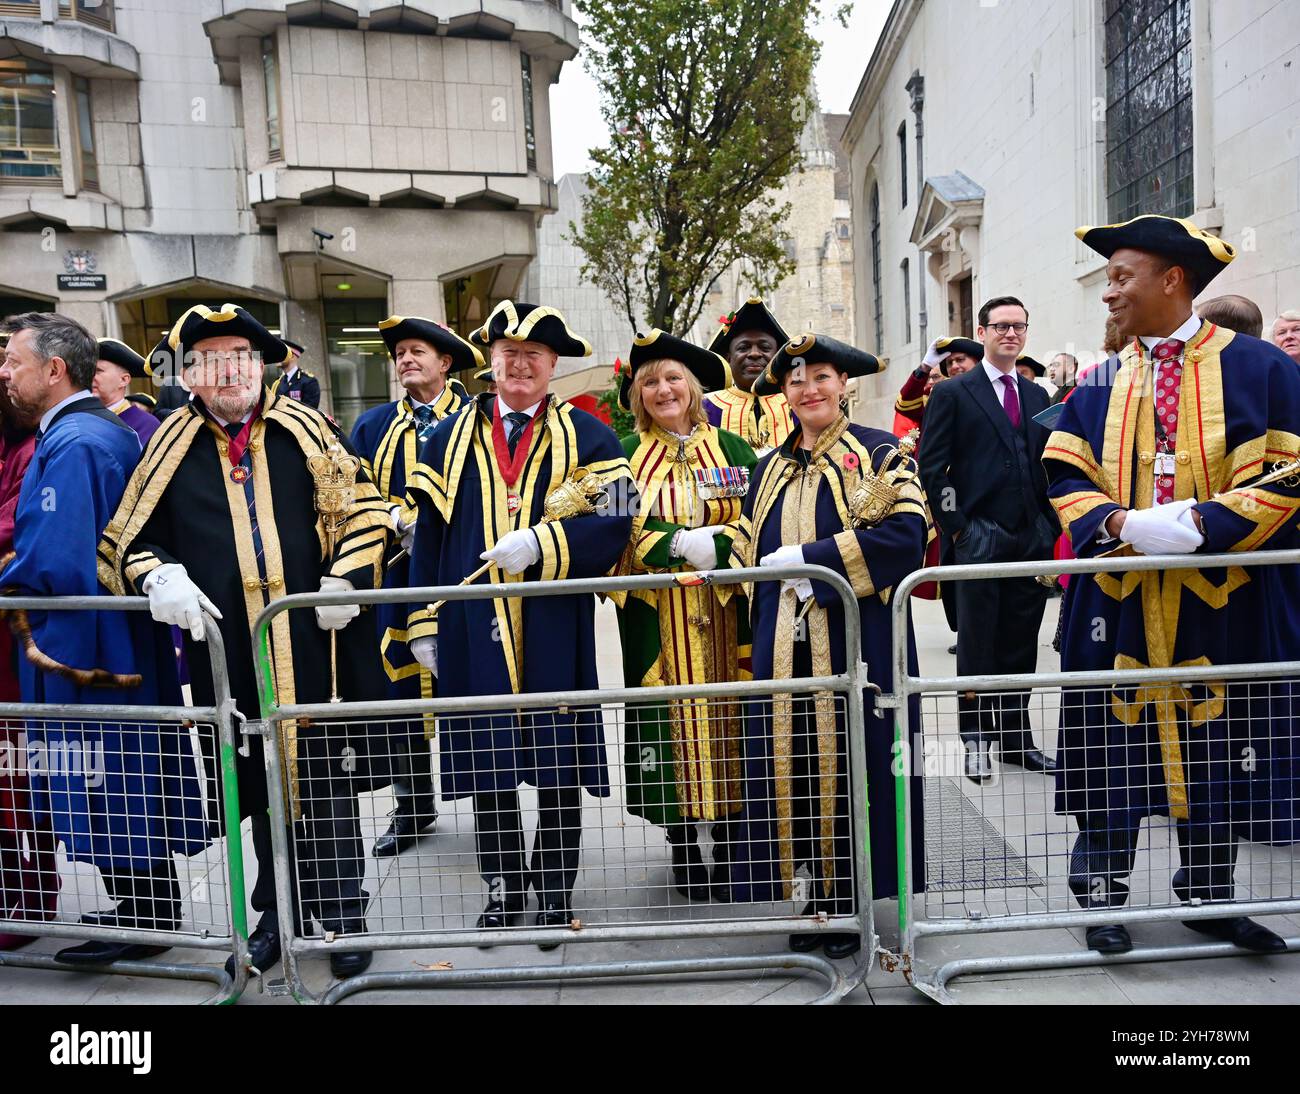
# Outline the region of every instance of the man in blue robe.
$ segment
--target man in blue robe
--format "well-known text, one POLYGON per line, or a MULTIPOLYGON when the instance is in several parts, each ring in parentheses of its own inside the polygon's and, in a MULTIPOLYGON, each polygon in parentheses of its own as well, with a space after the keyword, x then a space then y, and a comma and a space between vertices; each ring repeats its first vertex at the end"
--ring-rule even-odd
MULTIPOLYGON (((1200 320, 1191 301, 1234 257, 1232 246, 1183 220, 1143 215, 1123 224, 1077 230, 1082 241, 1108 258, 1108 287, 1103 297, 1119 329, 1136 335, 1120 354, 1091 372, 1069 398, 1044 453, 1051 496, 1079 558, 1280 549, 1293 545, 1300 476, 1251 485, 1298 454, 1300 374, 1276 347, 1200 320)), ((1150 815, 1171 816, 1182 860, 1172 885, 1180 901, 1231 901, 1238 838, 1288 844, 1297 838, 1292 684, 1281 681, 1068 689, 1063 693, 1055 809, 1074 816, 1080 830, 1070 861, 1070 887, 1083 907, 1119 907, 1126 901, 1141 820, 1150 815)), ((1295 567, 1230 567, 1073 576, 1064 610, 1062 669, 1070 671, 1285 661, 1298 655, 1296 607, 1283 596, 1295 567)), ((1286 947, 1275 933, 1245 917, 1186 920, 1187 927, 1250 950, 1275 953, 1286 947)), ((1098 925, 1087 930, 1089 946, 1105 954, 1130 950, 1132 941, 1122 925, 1098 925)))
MULTIPOLYGON (((97 865, 118 908, 106 918, 118 926, 167 931, 180 927, 180 893, 171 855, 196 853, 206 845, 201 789, 186 728, 146 723, 35 722, 29 728, 33 766, 31 782, 34 812, 48 816, 70 859, 97 865)), ((0 376, 15 407, 41 421, 36 449, 23 482, 15 521, 14 556, 0 582, 15 594, 44 596, 101 594, 95 555, 100 534, 117 506, 141 452, 137 435, 90 392, 99 353, 94 338, 76 322, 58 314, 29 313, 8 318, 3 327, 10 335, 0 376)), ((137 687, 86 687, 64 675, 20 663, 23 702, 62 704, 181 703, 171 648, 144 614, 82 611, 31 612, 31 630, 38 649, 65 667, 144 678, 137 687)), ((58 959, 68 964, 95 965, 156 955, 166 948, 114 942, 91 942, 59 952, 58 959)))
MULTIPOLYGON (((488 582, 601 577, 617 563, 630 537, 635 490, 626 458, 615 434, 596 418, 547 394, 558 356, 587 356, 591 351, 554 309, 503 300, 469 341, 489 347, 498 395, 482 394, 437 427, 409 484, 419 506, 410 577, 412 586, 454 585, 489 560, 488 582), (543 522, 547 498, 582 469, 601 478, 609 502, 593 513, 543 522)), ((479 865, 490 896, 478 923, 479 929, 504 928, 524 910, 528 883, 539 893, 538 926, 567 926, 581 843, 581 789, 603 797, 609 790, 600 710, 585 707, 522 712, 506 711, 443 719, 439 728, 443 798, 474 797, 479 865), (539 820, 531 862, 527 869, 517 790, 521 782, 538 788, 539 820)), ((408 638, 414 658, 438 675, 441 695, 490 695, 597 688, 593 596, 575 596, 450 601, 435 615, 420 607, 408 620, 408 638)))
MULTIPOLYGON (((378 490, 389 503, 405 508, 407 477, 438 422, 461 409, 469 399, 462 385, 450 379, 450 372, 484 365, 479 351, 446 327, 425 318, 393 316, 381 321, 378 328, 396 368, 397 379, 406 392, 403 398, 368 410, 356 421, 351 438, 354 449, 366 462, 378 490)), ((395 807, 389 828, 376 840, 372 854, 387 858, 415 844, 419 833, 435 824, 437 817, 429 743, 434 731, 434 717, 389 726, 387 745, 394 772, 395 807)), ((436 677, 411 657, 406 641, 407 604, 377 604, 375 614, 383 666, 389 682, 388 697, 394 699, 428 699, 436 695, 436 677)), ((387 565, 382 588, 409 587, 409 554, 405 549, 387 565)))

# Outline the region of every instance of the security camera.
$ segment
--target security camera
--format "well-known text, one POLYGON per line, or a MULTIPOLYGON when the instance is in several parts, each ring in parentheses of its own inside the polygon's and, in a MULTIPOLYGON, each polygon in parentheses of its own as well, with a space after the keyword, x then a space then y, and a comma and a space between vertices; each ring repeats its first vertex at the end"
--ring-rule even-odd
POLYGON ((316 237, 318 248, 323 250, 325 242, 333 239, 335 235, 317 228, 312 228, 312 234, 316 237))

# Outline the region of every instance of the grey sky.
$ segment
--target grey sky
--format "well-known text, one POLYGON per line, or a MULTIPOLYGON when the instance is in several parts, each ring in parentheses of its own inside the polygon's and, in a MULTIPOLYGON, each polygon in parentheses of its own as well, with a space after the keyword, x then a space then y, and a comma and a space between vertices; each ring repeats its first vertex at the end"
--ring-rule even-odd
MULTIPOLYGON (((829 17, 814 29, 822 48, 816 79, 822 110, 829 112, 847 112, 853 96, 891 7, 891 0, 856 0, 847 30, 829 17)), ((604 143, 605 129, 599 112, 596 88, 583 67, 581 54, 564 66, 559 83, 551 88, 552 140, 557 178, 568 172, 588 170, 590 163, 586 150, 604 143)), ((824 0, 823 6, 829 9, 835 0, 824 0)))

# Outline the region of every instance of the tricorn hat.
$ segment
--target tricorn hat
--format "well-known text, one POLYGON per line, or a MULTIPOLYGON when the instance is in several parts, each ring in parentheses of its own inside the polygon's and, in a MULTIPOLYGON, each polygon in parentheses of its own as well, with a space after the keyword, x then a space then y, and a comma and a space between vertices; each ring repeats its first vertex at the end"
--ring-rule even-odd
POLYGON ((391 357, 395 360, 397 345, 405 339, 420 339, 432 345, 437 353, 451 356, 453 371, 483 367, 483 358, 479 350, 448 328, 431 320, 419 317, 405 317, 393 315, 379 322, 378 329, 391 357))
POLYGON ((166 340, 178 363, 184 364, 186 356, 197 342, 209 338, 227 336, 241 336, 248 339, 254 350, 259 351, 265 364, 277 364, 284 360, 290 352, 287 346, 244 308, 227 303, 217 311, 200 304, 189 308, 173 326, 166 340))
POLYGON ((949 337, 940 339, 935 342, 935 347, 946 354, 939 364, 940 371, 943 376, 948 377, 948 357, 955 353, 969 356, 977 362, 983 358, 985 347, 979 342, 969 338, 961 337, 949 337))
POLYGON ((759 296, 750 298, 723 321, 722 325, 709 344, 710 350, 726 358, 729 353, 731 341, 736 336, 746 331, 761 331, 772 335, 779 347, 789 341, 789 336, 759 296))
POLYGON ((629 354, 628 363, 622 370, 619 400, 624 409, 630 409, 630 393, 635 373, 640 366, 651 361, 666 359, 678 362, 693 374, 706 392, 729 386, 731 381, 731 371, 726 361, 715 352, 701 347, 654 327, 648 333, 636 335, 629 354))
POLYGON ((824 335, 806 333, 798 339, 790 341, 781 347, 764 372, 755 382, 753 389, 757 394, 773 394, 780 391, 782 378, 798 365, 828 364, 851 377, 871 375, 882 370, 885 364, 877 356, 824 335))
POLYGON ((1108 259, 1121 248, 1132 248, 1156 254, 1186 269, 1191 275, 1194 292, 1198 293, 1236 257, 1236 251, 1231 244, 1195 226, 1190 220, 1151 214, 1147 214, 1114 225, 1078 227, 1074 234, 1088 246, 1108 259))
POLYGON ((483 325, 470 334, 469 341, 476 346, 488 347, 499 338, 517 342, 534 341, 547 346, 560 356, 575 357, 589 356, 592 351, 591 344, 570 330, 563 315, 557 309, 503 299, 493 310, 483 325))
POLYGON ((1024 365, 1028 366, 1033 372, 1036 377, 1043 377, 1046 373, 1046 367, 1041 363, 1027 354, 1022 354, 1016 359, 1016 366, 1024 365))
POLYGON ((98 343, 98 359, 108 361, 126 370, 132 378, 141 379, 147 378, 151 373, 145 359, 133 349, 121 341, 110 338, 99 338, 98 343))

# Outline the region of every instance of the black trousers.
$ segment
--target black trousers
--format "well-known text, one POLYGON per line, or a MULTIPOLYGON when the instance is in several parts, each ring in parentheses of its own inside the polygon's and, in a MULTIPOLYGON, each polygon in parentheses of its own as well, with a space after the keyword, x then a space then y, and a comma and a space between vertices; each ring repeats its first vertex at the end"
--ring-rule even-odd
POLYGON ((416 816, 424 820, 434 820, 437 815, 433 779, 431 754, 424 733, 422 720, 401 724, 406 732, 391 734, 387 743, 397 815, 416 816))
MULTIPOLYGON (((956 666, 958 675, 983 675, 1032 673, 1036 670, 1038 638, 1048 592, 1032 578, 952 582, 947 588, 955 594, 958 628, 956 666)), ((1029 691, 979 693, 974 699, 958 696, 959 731, 963 740, 971 742, 983 739, 998 743, 1003 752, 1021 752, 1035 747, 1028 710, 1029 691)), ((1015 560, 1036 558, 1037 537, 1032 527, 1018 532, 1015 560)))
POLYGON ((538 823, 529 864, 525 870, 525 852, 518 793, 516 789, 474 795, 476 841, 481 875, 488 887, 490 899, 522 903, 529 883, 536 889, 542 903, 562 903, 568 907, 578 868, 582 831, 581 790, 576 787, 538 788, 538 823))

